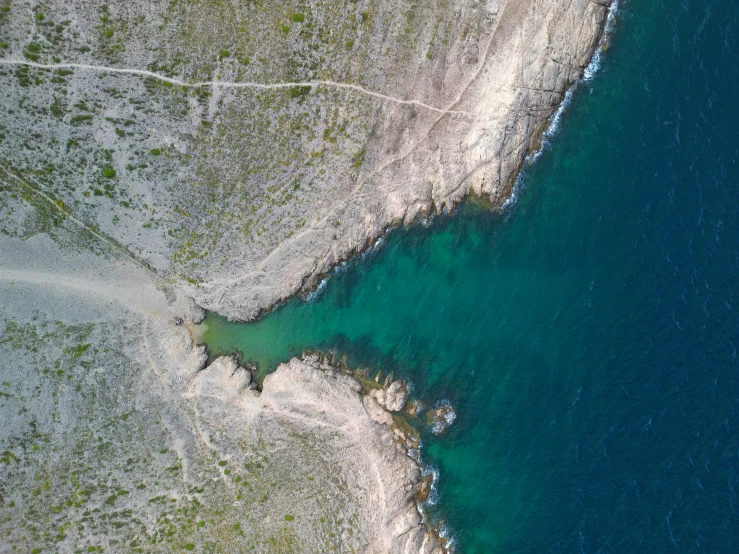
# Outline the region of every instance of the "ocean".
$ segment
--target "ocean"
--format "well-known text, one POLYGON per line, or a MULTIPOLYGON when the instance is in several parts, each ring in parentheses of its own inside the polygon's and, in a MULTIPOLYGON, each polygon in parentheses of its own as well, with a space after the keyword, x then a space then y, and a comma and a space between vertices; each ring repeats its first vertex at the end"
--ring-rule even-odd
POLYGON ((450 429, 436 437, 420 419, 423 462, 439 474, 427 517, 444 525, 459 553, 520 552, 739 552, 739 310, 739 216, 739 3, 723 0, 625 0, 619 7, 614 31, 594 77, 579 86, 539 158, 522 172, 513 202, 497 215, 470 204, 426 224, 392 230, 377 248, 339 268, 311 299, 293 299, 253 324, 235 324, 209 313, 205 340, 211 353, 237 351, 264 373, 306 348, 333 349, 351 364, 401 377, 413 383, 413 396, 429 407, 448 400, 457 416, 450 429))

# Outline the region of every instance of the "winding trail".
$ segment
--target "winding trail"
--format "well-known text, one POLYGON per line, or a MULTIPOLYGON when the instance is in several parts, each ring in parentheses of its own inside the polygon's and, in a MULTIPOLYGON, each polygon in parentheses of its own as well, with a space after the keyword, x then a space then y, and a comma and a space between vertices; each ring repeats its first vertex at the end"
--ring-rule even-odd
POLYGON ((241 88, 266 90, 299 87, 325 86, 356 91, 366 95, 402 105, 412 105, 442 114, 449 114, 470 115, 469 112, 440 108, 425 103, 417 100, 402 99, 369 90, 359 85, 328 80, 320 80, 300 82, 265 83, 249 82, 232 82, 219 80, 195 82, 191 83, 146 70, 127 68, 119 68, 104 66, 73 63, 45 64, 23 60, 1 59, 0 65, 11 66, 15 65, 31 67, 42 69, 76 69, 101 72, 136 75, 152 78, 178 86, 189 88, 201 88, 205 87, 224 88, 241 88))

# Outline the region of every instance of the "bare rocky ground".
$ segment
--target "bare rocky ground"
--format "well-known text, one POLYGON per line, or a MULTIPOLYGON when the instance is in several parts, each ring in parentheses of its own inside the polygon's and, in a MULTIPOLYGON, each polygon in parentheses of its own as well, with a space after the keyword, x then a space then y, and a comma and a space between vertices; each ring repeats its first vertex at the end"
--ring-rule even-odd
POLYGON ((437 552, 442 547, 420 521, 414 496, 420 486, 417 464, 406 454, 408 443, 386 409, 402 405, 397 387, 361 394, 359 382, 316 359, 294 360, 266 378, 261 394, 252 389, 249 374, 226 358, 205 369, 205 354, 173 320, 199 321, 205 308, 245 321, 314 283, 336 263, 374 242, 389 226, 452 207, 469 193, 486 195, 494 208, 503 204, 528 151, 536 147, 547 120, 590 59, 605 20, 607 0, 509 0, 293 2, 210 0, 106 3, 98 0, 0 1, 0 322, 0 552, 90 551, 437 552))
POLYGON ((209 81, 270 84, 325 81, 357 85, 390 99, 329 85, 301 86, 273 89, 215 86, 185 87, 141 75, 69 68, 45 69, 20 65, 0 65, 0 161, 3 167, 43 190, 77 216, 120 243, 204 307, 237 319, 248 319, 317 280, 337 262, 369 244, 394 223, 409 222, 420 213, 452 207, 470 192, 489 196, 494 206, 503 204, 526 154, 537 142, 547 120, 590 59, 605 20, 607 0, 466 0, 419 3, 404 1, 293 2, 201 0, 160 2, 44 1, 0 0, 0 34, 2 59, 47 64, 74 63, 149 71, 190 83, 209 81), (413 99, 448 113, 400 102, 413 99))
MULTIPOLYGON (((232 358, 219 358, 206 368, 205 349, 194 345, 186 328, 174 326, 174 314, 198 318, 198 309, 186 299, 158 289, 141 268, 102 247, 98 255, 70 246, 57 252, 46 234, 23 240, 0 238, 4 266, 0 272, 0 422, 0 552, 275 552, 442 552, 437 539, 421 521, 415 498, 420 489, 419 467, 407 452, 414 444, 373 397, 365 395, 358 381, 315 356, 285 364, 265 379, 262 392, 256 391, 249 373, 232 358)), ((382 404, 391 397, 395 409, 402 409, 397 383, 380 396, 382 404)))

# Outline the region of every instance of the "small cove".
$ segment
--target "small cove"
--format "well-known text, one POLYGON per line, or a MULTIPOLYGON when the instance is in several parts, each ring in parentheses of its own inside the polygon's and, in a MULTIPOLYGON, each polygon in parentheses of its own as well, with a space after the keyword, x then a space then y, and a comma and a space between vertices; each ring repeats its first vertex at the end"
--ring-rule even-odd
POLYGON ((551 144, 524 174, 516 203, 501 214, 492 214, 467 203, 451 216, 436 218, 428 229, 420 225, 392 231, 378 248, 340 268, 311 302, 294 299, 252 324, 235 324, 209 313, 203 337, 211 352, 239 352, 263 373, 307 348, 337 351, 351 366, 391 372, 414 383, 413 395, 428 406, 447 398, 458 416, 450 430, 439 438, 425 432, 423 460, 439 470, 438 503, 428 509, 432 519, 446 521, 460 552, 731 551, 739 544, 739 514, 736 507, 739 484, 739 315, 734 306, 739 265, 739 156, 736 58, 739 53, 739 8, 724 2, 632 2, 622 3, 617 30, 598 77, 579 88, 551 144))

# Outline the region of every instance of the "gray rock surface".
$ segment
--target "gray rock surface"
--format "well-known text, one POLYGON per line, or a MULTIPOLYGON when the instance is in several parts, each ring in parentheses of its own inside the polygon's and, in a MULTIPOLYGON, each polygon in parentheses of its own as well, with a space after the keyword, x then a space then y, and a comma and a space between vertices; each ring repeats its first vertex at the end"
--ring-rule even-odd
POLYGON ((397 381, 364 396, 357 381, 316 357, 290 361, 265 379, 262 393, 233 358, 220 358, 205 369, 206 352, 193 344, 186 326, 203 318, 203 307, 245 321, 297 292, 314 286, 336 263, 373 244, 391 225, 411 222, 420 215, 450 209, 468 193, 486 195, 497 208, 509 197, 516 174, 570 85, 580 77, 595 47, 606 16, 607 0, 459 0, 420 4, 408 0, 333 2, 228 2, 213 0, 108 3, 101 0, 0 0, 0 321, 0 551, 233 552, 301 552, 440 553, 443 547, 421 522, 414 496, 423 488, 418 467, 406 450, 417 446, 411 432, 396 425, 392 413, 406 404, 407 390, 397 381))
POLYGON ((390 412, 396 412, 402 410, 406 404, 408 393, 406 385, 402 381, 397 380, 382 388, 378 389, 372 389, 369 394, 374 398, 381 407, 390 412))
POLYGON ((443 550, 435 535, 429 532, 422 522, 414 497, 419 488, 420 471, 418 465, 407 453, 407 445, 397 439, 392 418, 372 397, 362 396, 360 384, 350 376, 332 369, 326 370, 314 361, 293 359, 289 363, 280 365, 276 371, 265 378, 263 392, 259 399, 265 415, 265 425, 273 425, 273 421, 304 430, 325 446, 322 455, 326 457, 342 476, 350 490, 372 492, 362 496, 360 527, 368 541, 365 552, 374 553, 430 553, 440 554, 443 550))
POLYGON ((439 542, 421 521, 414 496, 420 485, 418 464, 407 455, 406 436, 396 428, 393 419, 351 376, 313 357, 284 364, 264 380, 262 393, 250 388, 251 375, 231 357, 220 357, 207 366, 204 349, 194 345, 186 328, 174 325, 175 316, 193 317, 186 302, 156 289, 143 270, 129 261, 117 262, 85 252, 55 252, 50 238, 40 234, 26 241, 0 236, 4 267, 0 272, 0 446, 0 552, 60 551, 169 552, 192 548, 195 552, 302 552, 441 553, 439 542))
POLYGON ((106 3, 101 0, 51 0, 43 2, 13 2, 0 18, 3 41, 0 70, 0 169, 24 179, 25 185, 6 175, 3 196, 20 193, 35 212, 3 202, 2 221, 21 219, 21 229, 4 224, 5 233, 53 232, 60 217, 72 216, 121 245, 204 308, 244 321, 304 288, 312 286, 337 263, 374 242, 390 225, 411 221, 420 214, 451 208, 468 193, 487 195, 495 207, 503 204, 528 151, 537 145, 544 125, 591 57, 605 20, 607 0, 459 0, 420 5, 409 0, 305 3, 184 1, 106 3), (51 70, 18 63, 49 64, 51 70))

